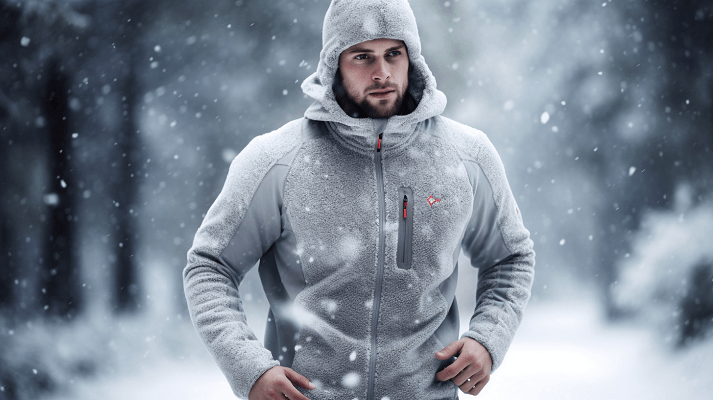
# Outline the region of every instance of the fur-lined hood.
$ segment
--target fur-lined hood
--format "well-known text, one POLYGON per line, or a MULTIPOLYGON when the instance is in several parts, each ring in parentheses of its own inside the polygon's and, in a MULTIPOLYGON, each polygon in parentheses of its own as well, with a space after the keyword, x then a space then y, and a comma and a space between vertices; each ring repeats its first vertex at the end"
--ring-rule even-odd
POLYGON ((302 83, 302 91, 317 101, 306 111, 305 117, 314 120, 330 122, 330 127, 351 147, 359 151, 372 151, 376 143, 375 124, 373 118, 354 118, 346 114, 337 101, 332 87, 338 67, 339 55, 346 49, 361 42, 382 38, 403 40, 407 47, 411 69, 409 76, 409 93, 419 104, 410 114, 392 116, 385 127, 383 143, 386 149, 396 149, 407 142, 419 122, 441 114, 445 108, 446 96, 436 88, 436 81, 421 54, 421 45, 415 18, 407 0, 333 0, 326 14, 323 27, 323 45, 317 70, 302 83))

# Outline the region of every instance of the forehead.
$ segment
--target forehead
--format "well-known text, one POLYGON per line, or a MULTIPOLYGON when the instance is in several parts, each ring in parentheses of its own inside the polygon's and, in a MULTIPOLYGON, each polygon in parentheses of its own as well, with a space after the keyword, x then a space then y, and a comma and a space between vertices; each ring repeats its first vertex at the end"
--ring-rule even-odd
POLYGON ((381 38, 362 42, 354 45, 350 47, 343 51, 343 54, 358 52, 371 52, 378 53, 386 51, 386 50, 398 47, 405 46, 404 42, 402 40, 381 38))

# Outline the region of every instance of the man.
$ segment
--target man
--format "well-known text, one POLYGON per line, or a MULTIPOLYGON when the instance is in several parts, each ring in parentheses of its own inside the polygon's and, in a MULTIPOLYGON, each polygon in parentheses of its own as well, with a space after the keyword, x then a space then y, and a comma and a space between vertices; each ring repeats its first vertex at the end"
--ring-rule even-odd
POLYGON ((447 104, 421 54, 415 18, 406 0, 333 0, 324 21, 323 46, 317 71, 302 84, 303 91, 316 100, 302 118, 251 141, 232 163, 225 186, 197 232, 184 274, 186 296, 195 327, 221 368, 237 396, 252 399, 457 399, 459 390, 477 395, 501 362, 519 324, 530 293, 534 270, 534 251, 496 151, 483 133, 440 116, 447 104), (258 261, 261 280, 270 305, 264 347, 248 327, 237 288, 243 276, 258 261), (479 270, 477 305, 467 331, 458 339, 460 323, 454 295, 461 247, 479 270))

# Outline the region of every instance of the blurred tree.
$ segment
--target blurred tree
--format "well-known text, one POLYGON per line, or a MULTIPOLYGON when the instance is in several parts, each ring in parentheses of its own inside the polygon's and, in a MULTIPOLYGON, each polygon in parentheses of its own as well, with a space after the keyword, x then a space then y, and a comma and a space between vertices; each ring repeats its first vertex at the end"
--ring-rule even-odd
POLYGON ((679 338, 679 345, 685 345, 696 339, 704 338, 708 334, 713 331, 713 263, 704 261, 701 261, 691 269, 691 273, 688 285, 688 290, 680 305, 681 311, 678 322, 682 327, 679 338))
POLYGON ((0 249, 3 261, 3 263, 0 267, 0 309, 7 308, 13 304, 13 285, 15 278, 15 272, 17 267, 12 254, 13 250, 12 242, 8 220, 5 218, 0 219, 0 249))
POLYGON ((71 158, 71 135, 68 118, 70 109, 68 100, 69 80, 58 60, 52 59, 47 67, 47 90, 44 96, 46 100, 44 115, 46 119, 49 148, 48 163, 50 168, 48 189, 44 199, 49 208, 48 229, 48 239, 45 245, 45 255, 40 273, 41 303, 50 314, 63 317, 70 318, 80 309, 81 303, 80 266, 77 255, 77 236, 75 218, 79 211, 75 199, 75 182, 72 171, 71 158))
POLYGON ((140 245, 141 234, 136 219, 139 208, 138 191, 146 166, 139 128, 141 95, 143 88, 137 72, 144 56, 142 41, 150 21, 154 20, 162 2, 135 1, 122 3, 119 13, 125 21, 116 25, 116 31, 109 34, 114 36, 119 48, 119 91, 122 101, 122 117, 116 129, 116 142, 119 154, 119 168, 112 181, 113 191, 116 206, 112 218, 115 233, 114 254, 116 254, 115 275, 115 306, 118 312, 136 311, 141 307, 138 270, 139 262, 137 255, 140 245))
MULTIPOLYGON (((84 119, 77 115, 83 103, 91 103, 82 97, 82 88, 88 86, 88 78, 80 76, 87 61, 88 45, 80 38, 92 19, 76 9, 99 10, 112 2, 82 0, 66 1, 42 0, 16 3, 1 0, 2 16, 9 24, 2 24, 3 38, 0 43, 4 47, 0 78, 0 93, 5 117, 0 117, 3 139, 9 144, 2 168, 7 190, 3 192, 3 212, 12 211, 7 220, 9 241, 4 240, 2 245, 15 244, 15 265, 25 265, 15 275, 16 288, 31 288, 17 293, 14 298, 23 309, 38 306, 54 315, 67 315, 78 312, 82 288, 78 245, 82 238, 77 221, 87 209, 77 205, 86 178, 91 176, 92 169, 71 156, 78 142, 70 136, 84 119)), ((107 177, 106 168, 101 163, 100 174, 107 177)))
MULTIPOLYGON (((14 305, 14 281, 17 277, 17 264, 15 260, 14 237, 12 227, 12 218, 8 204, 12 201, 9 195, 14 186, 8 179, 11 169, 6 160, 10 159, 9 154, 10 148, 9 144, 12 139, 11 132, 7 128, 11 120, 16 119, 18 113, 17 106, 6 94, 12 81, 5 79, 0 79, 0 142, 0 179, 0 183, 4 187, 3 194, 0 198, 0 243, 0 310, 7 309, 14 305)), ((6 55, 6 60, 0 64, 0 76, 6 76, 10 74, 9 70, 11 66, 9 60, 15 54, 10 50, 14 47, 11 43, 19 43, 21 38, 18 26, 19 12, 16 8, 8 7, 4 2, 0 2, 0 53, 6 55)))
POLYGON ((43 58, 46 54, 36 40, 31 40, 29 32, 34 25, 46 27, 44 18, 37 19, 34 13, 26 14, 20 4, 2 1, 0 3, 0 53, 4 55, 0 59, 0 137, 2 141, 0 148, 0 174, 3 190, 0 194, 3 206, 0 216, 3 221, 5 233, 0 244, 3 256, 2 275, 7 284, 12 285, 4 296, 6 304, 10 305, 7 315, 13 318, 33 317, 35 313, 14 313, 19 310, 36 310, 38 296, 36 290, 21 290, 35 283, 39 268, 38 261, 43 258, 42 245, 34 245, 44 240, 42 189, 45 184, 45 141, 40 138, 46 131, 46 121, 43 116, 45 87, 42 70, 43 58))
POLYGON ((14 197, 22 193, 21 205, 29 205, 12 223, 12 236, 25 238, 28 245, 35 239, 42 244, 35 244, 36 251, 27 253, 23 262, 37 267, 23 277, 33 288, 29 301, 51 316, 72 318, 80 309, 81 293, 80 266, 77 255, 78 249, 76 191, 71 155, 72 151, 72 121, 70 113, 71 70, 74 41, 70 39, 87 21, 71 7, 79 2, 60 2, 46 0, 24 3, 7 3, 6 8, 14 7, 18 12, 15 24, 21 37, 19 43, 11 43, 14 47, 13 70, 17 71, 14 77, 21 79, 21 85, 16 81, 12 87, 20 89, 12 92, 19 109, 15 121, 11 122, 17 130, 18 146, 14 146, 13 159, 17 173, 14 197), (43 169, 39 174, 34 175, 33 167, 43 169))
MULTIPOLYGON (((599 100, 591 98, 592 84, 590 76, 596 76, 597 64, 583 65, 575 70, 566 86, 570 105, 585 111, 566 122, 571 127, 579 127, 580 135, 570 135, 564 145, 573 147, 583 158, 601 195, 596 204, 595 215, 599 227, 595 242, 598 248, 593 270, 603 288, 603 298, 611 318, 622 316, 612 299, 610 287, 618 281, 618 266, 629 253, 632 239, 640 227, 642 214, 648 209, 671 209, 674 190, 679 183, 688 182, 695 188, 695 202, 710 201, 713 164, 712 150, 713 146, 713 89, 712 68, 713 42, 705 39, 713 35, 713 19, 711 7, 700 0, 683 0, 672 2, 658 3, 629 1, 611 4, 607 10, 612 16, 608 22, 612 29, 603 30, 606 51, 609 55, 603 75, 613 77, 599 81, 597 90, 602 93, 599 100)), ((573 18, 573 13, 561 17, 573 18)))
MULTIPOLYGON (((623 210, 631 210, 626 217, 619 221, 623 235, 617 235, 624 244, 613 247, 626 250, 631 238, 631 232, 638 229, 643 209, 672 209, 675 190, 678 185, 687 184, 693 189, 691 206, 711 201, 713 177, 713 41, 713 8, 709 2, 698 0, 680 0, 670 2, 644 3, 645 13, 633 6, 626 7, 627 22, 631 24, 636 47, 642 54, 638 61, 652 71, 647 74, 632 74, 637 85, 648 79, 656 79, 657 83, 644 99, 634 97, 634 91, 629 101, 649 104, 648 123, 652 132, 645 141, 631 144, 631 149, 623 148, 619 157, 632 159, 643 171, 628 185, 619 185, 612 197, 619 202, 623 210)), ((617 277, 616 272, 609 274, 608 284, 616 283, 617 277)), ((628 251, 620 251, 619 258, 628 251)), ((610 221, 610 227, 617 221, 610 221)))

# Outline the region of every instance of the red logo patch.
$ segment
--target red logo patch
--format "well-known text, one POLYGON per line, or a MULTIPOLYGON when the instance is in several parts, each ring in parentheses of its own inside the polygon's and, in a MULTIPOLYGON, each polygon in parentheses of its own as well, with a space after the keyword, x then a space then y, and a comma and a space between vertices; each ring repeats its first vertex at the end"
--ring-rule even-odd
POLYGON ((440 200, 442 199, 437 199, 432 197, 434 196, 430 195, 427 200, 427 201, 429 204, 429 206, 433 206, 434 203, 442 201, 440 200))

